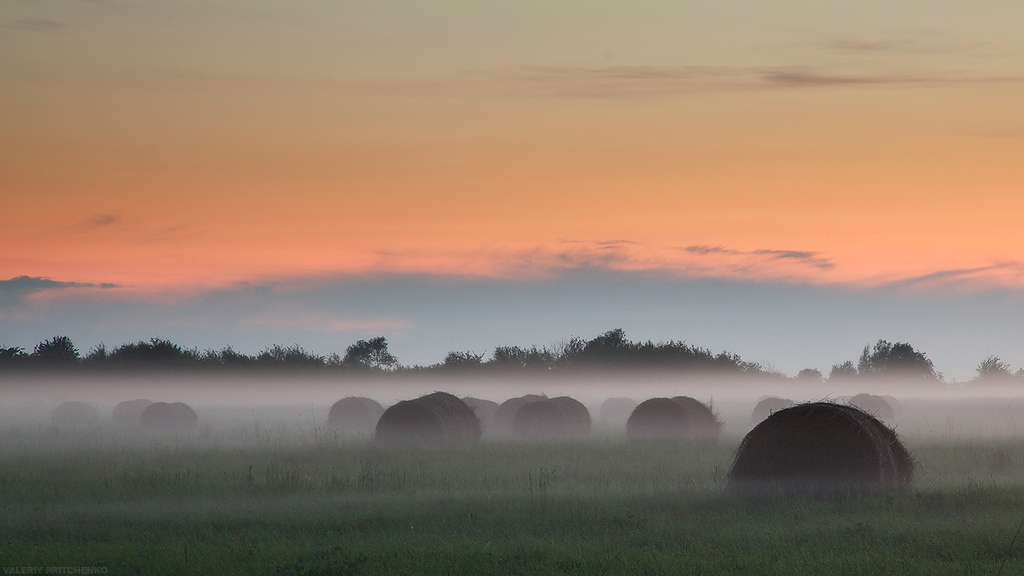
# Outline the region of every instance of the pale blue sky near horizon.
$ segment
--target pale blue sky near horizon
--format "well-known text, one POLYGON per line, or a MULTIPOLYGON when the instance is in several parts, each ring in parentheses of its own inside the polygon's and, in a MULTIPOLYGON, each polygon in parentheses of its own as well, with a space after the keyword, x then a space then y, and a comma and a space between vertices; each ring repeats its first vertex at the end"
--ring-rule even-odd
POLYGON ((1023 299, 1017 291, 992 289, 915 288, 898 285, 855 289, 845 286, 677 278, 663 274, 577 268, 529 280, 420 275, 338 276, 299 278, 247 283, 177 295, 146 295, 113 287, 63 286, 58 282, 0 280, 0 346, 21 346, 30 351, 37 342, 55 335, 69 335, 83 352, 102 342, 109 347, 154 337, 169 339, 186 347, 219 349, 230 345, 240 352, 255 353, 274 344, 297 344, 314 353, 341 352, 355 340, 383 334, 403 365, 440 363, 448 351, 474 351, 488 356, 498 345, 554 345, 574 335, 588 339, 613 328, 623 328, 631 340, 680 340, 717 352, 726 350, 792 375, 804 368, 816 368, 827 374, 833 364, 857 358, 862 348, 880 339, 908 342, 927 354, 948 381, 971 379, 978 364, 989 355, 997 355, 1017 369, 1024 364, 1023 299))

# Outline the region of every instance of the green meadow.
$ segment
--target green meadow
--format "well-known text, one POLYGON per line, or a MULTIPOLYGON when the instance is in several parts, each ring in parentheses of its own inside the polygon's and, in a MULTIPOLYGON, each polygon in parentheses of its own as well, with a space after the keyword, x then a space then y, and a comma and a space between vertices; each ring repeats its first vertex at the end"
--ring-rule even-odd
POLYGON ((268 574, 291 575, 378 574, 983 574, 1024 572, 1024 543, 1011 544, 1024 513, 1024 446, 1005 441, 947 443, 909 442, 920 466, 914 489, 909 493, 826 499, 773 497, 756 500, 736 499, 722 493, 737 437, 713 446, 632 446, 612 436, 574 444, 522 444, 492 441, 470 446, 423 448, 387 448, 330 436, 291 438, 266 433, 241 441, 209 433, 177 437, 149 437, 101 430, 73 433, 41 427, 5 430, 0 455, 0 567, 97 567, 109 574, 268 574))

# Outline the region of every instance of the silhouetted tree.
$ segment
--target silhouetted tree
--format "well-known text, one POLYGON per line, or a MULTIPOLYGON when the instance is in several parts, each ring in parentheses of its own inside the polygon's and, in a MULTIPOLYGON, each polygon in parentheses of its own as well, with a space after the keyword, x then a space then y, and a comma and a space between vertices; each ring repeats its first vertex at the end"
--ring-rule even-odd
POLYGON ((82 365, 91 369, 103 369, 109 367, 110 352, 105 344, 101 343, 92 347, 81 360, 82 365))
POLYGON ((135 369, 162 369, 196 367, 200 365, 201 357, 198 349, 184 349, 180 346, 170 341, 152 337, 148 342, 142 341, 121 345, 108 355, 107 361, 109 365, 135 369))
POLYGON ((623 364, 637 347, 625 337, 624 329, 617 328, 608 331, 594 338, 586 343, 581 353, 581 359, 588 364, 623 364))
POLYGON ((325 357, 306 352, 299 344, 288 347, 275 345, 262 351, 256 358, 256 364, 266 367, 285 368, 320 368, 325 366, 325 357))
POLYGON ((572 368, 579 364, 586 342, 581 338, 575 336, 560 344, 556 345, 556 351, 553 353, 556 366, 560 368, 572 368))
POLYGON ((441 365, 442 369, 448 371, 455 371, 478 370, 483 366, 483 354, 479 354, 472 352, 449 352, 446 356, 444 361, 441 365))
POLYGON ((388 344, 385 337, 381 336, 367 340, 360 340, 347 348, 342 364, 350 367, 379 370, 389 370, 397 368, 399 364, 397 358, 388 351, 388 344))
POLYGON ((37 344, 31 356, 39 364, 45 366, 68 366, 75 363, 80 360, 79 352, 69 337, 65 336, 56 336, 37 344))
POLYGON ((828 378, 830 381, 835 380, 837 381, 845 379, 850 379, 856 377, 858 374, 857 368, 852 361, 846 361, 840 364, 833 365, 828 378))
POLYGON ((935 371, 932 362, 922 353, 915 350, 909 343, 890 343, 884 340, 879 340, 873 347, 865 346, 858 363, 858 373, 863 376, 874 376, 895 377, 926 380, 938 380, 942 377, 935 371))
POLYGON ((257 364, 257 357, 236 352, 230 345, 220 350, 219 355, 219 364, 226 368, 251 368, 257 364))
POLYGON ((515 346, 500 346, 496 347, 488 364, 498 369, 515 371, 520 370, 547 371, 551 369, 555 362, 555 355, 548 349, 535 346, 528 349, 515 346))
POLYGON ((994 383, 1007 382, 1011 380, 1015 377, 1009 365, 1001 360, 998 356, 993 355, 987 358, 976 368, 977 374, 975 381, 989 383, 994 383))
POLYGON ((30 357, 25 352, 24 348, 20 347, 6 347, 0 349, 0 368, 14 368, 26 365, 30 357))
POLYGON ((824 381, 823 374, 819 370, 811 368, 806 368, 799 371, 795 378, 798 380, 819 383, 824 381))

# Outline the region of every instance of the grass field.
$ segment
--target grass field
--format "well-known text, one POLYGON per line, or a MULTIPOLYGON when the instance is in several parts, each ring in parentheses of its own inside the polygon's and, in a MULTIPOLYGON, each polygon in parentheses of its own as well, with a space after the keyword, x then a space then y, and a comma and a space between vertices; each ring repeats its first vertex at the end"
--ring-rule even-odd
POLYGON ((912 493, 826 500, 771 498, 754 501, 725 497, 721 492, 738 437, 710 447, 662 446, 635 447, 610 437, 577 444, 526 445, 498 442, 447 448, 382 448, 366 443, 344 443, 330 436, 297 440, 268 434, 230 442, 213 434, 156 438, 103 430, 75 434, 43 428, 4 431, 0 451, 0 567, 103 567, 108 574, 719 574, 995 574, 1004 560, 1003 575, 1024 573, 1024 543, 1009 546, 1024 513, 1024 445, 1003 441, 933 443, 909 441, 921 465, 912 493))

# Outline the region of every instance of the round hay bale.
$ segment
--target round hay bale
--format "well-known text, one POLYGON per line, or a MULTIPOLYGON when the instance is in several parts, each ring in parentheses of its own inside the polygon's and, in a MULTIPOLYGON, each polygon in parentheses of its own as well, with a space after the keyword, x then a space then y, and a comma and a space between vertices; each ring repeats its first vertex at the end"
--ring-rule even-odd
POLYGON ((792 400, 770 396, 760 400, 752 411, 751 418, 752 423, 756 424, 762 421, 773 413, 780 410, 791 407, 795 404, 792 400))
POLYGON ((671 398, 653 398, 640 403, 630 416, 626 423, 626 433, 630 442, 662 443, 679 442, 712 443, 717 441, 721 428, 721 424, 710 407, 690 397, 679 396, 671 398))
POLYGON ((483 430, 489 429, 492 424, 494 415, 499 406, 498 402, 472 397, 461 398, 473 411, 481 422, 481 426, 483 430))
POLYGON ((701 402, 693 398, 685 396, 677 396, 672 398, 672 400, 684 406, 688 411, 695 427, 694 432, 696 441, 702 443, 713 443, 717 441, 721 431, 722 423, 715 414, 710 405, 701 402))
POLYGON ((384 409, 379 403, 372 399, 364 397, 346 397, 334 403, 330 408, 327 421, 327 426, 332 429, 344 434, 365 434, 372 433, 377 422, 384 409))
POLYGON ((889 405, 892 409, 895 416, 899 416, 899 415, 902 410, 902 405, 897 398, 890 395, 880 395, 889 405))
POLYGON ((895 412, 893 408, 887 400, 880 396, 862 393, 854 396, 848 400, 849 404, 866 412, 885 422, 892 422, 895 418, 895 412))
POLYGON ((465 402, 449 393, 436 392, 416 399, 399 402, 384 411, 377 423, 375 431, 375 441, 384 444, 457 444, 474 442, 480 439, 482 429, 478 418, 465 402))
POLYGON ((756 494, 780 491, 787 494, 808 493, 839 493, 900 490, 908 487, 913 479, 915 464, 911 456, 893 430, 869 414, 855 407, 827 402, 817 402, 796 405, 776 412, 757 425, 742 441, 728 476, 727 490, 734 493, 756 494))
POLYGON ((584 438, 590 434, 592 424, 589 412, 583 404, 571 397, 564 396, 527 403, 520 407, 516 413, 513 422, 513 435, 518 438, 534 440, 567 440, 584 438))
POLYGON ((512 433, 513 421, 518 410, 524 405, 533 402, 546 399, 546 395, 539 395, 529 394, 520 397, 512 398, 500 404, 493 415, 491 428, 497 433, 508 435, 512 433))
POLYGON ((186 404, 179 402, 172 403, 156 402, 147 407, 140 416, 139 425, 144 429, 154 431, 187 431, 196 427, 198 423, 198 417, 194 410, 186 404))
POLYGON ((124 425, 138 425, 143 411, 153 403, 147 399, 137 399, 135 400, 122 401, 115 406, 112 413, 111 422, 115 424, 124 425))
POLYGON ((87 403, 76 401, 69 401, 61 404, 51 412, 51 423, 57 427, 75 428, 80 427, 94 426, 99 424, 99 413, 95 407, 87 403))
POLYGON ((599 421, 618 426, 624 425, 633 411, 639 404, 632 399, 621 397, 613 397, 605 400, 601 405, 599 409, 599 421))

